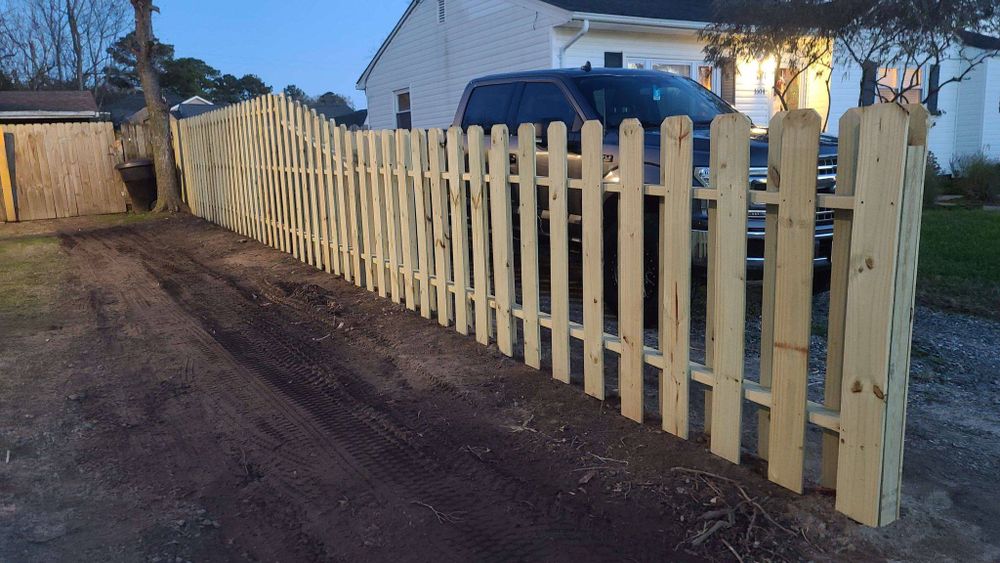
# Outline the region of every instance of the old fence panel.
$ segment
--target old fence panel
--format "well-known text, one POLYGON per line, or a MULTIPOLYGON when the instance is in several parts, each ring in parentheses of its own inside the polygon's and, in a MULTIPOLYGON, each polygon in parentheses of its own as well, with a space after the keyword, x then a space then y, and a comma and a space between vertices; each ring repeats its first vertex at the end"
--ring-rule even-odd
MULTIPOLYGON (((536 144, 512 142, 507 127, 395 132, 347 131, 282 97, 269 96, 181 121, 178 129, 189 203, 197 215, 254 238, 434 319, 539 369, 547 357, 553 376, 601 400, 618 396, 623 415, 640 423, 657 414, 665 432, 687 438, 695 389, 707 395, 706 424, 712 452, 737 464, 743 451, 744 407, 758 409, 756 450, 770 463, 768 478, 796 492, 803 489, 807 424, 824 431, 820 483, 837 488, 837 509, 868 525, 884 525, 897 518, 920 200, 926 151, 927 111, 888 104, 852 110, 843 118, 836 194, 816 193, 819 118, 810 109, 777 114, 771 134, 767 191, 748 189, 749 121, 736 114, 718 117, 713 123, 710 186, 692 188, 692 122, 682 116, 662 123, 659 177, 647 176, 643 126, 632 119, 621 124, 621 174, 608 174, 603 167, 603 126, 593 121, 573 133, 579 155, 570 152, 566 127, 559 123, 546 127, 547 167, 536 167, 536 144), (822 404, 808 399, 808 379, 814 225, 818 211, 835 213, 827 368, 822 404), (748 369, 743 344, 746 331, 746 224, 750 205, 765 207, 766 225, 760 374, 748 369), (692 206, 707 208, 710 222, 697 250, 709 257, 704 362, 691 361, 692 206), (607 377, 607 354, 618 354, 617 377, 607 377), (582 342, 583 358, 572 358, 575 341, 582 342), (566 227, 579 221, 579 239, 566 227), (659 330, 647 328, 651 310, 659 330), (660 285, 649 288, 652 273, 660 285)), ((536 129, 530 123, 518 127, 519 139, 535 139, 536 129)))
POLYGON ((3 177, 4 213, 8 220, 33 220, 125 212, 126 208, 125 188, 114 166, 122 161, 111 123, 64 123, 60 124, 19 124, 0 127, 0 151, 13 156, 6 170, 10 177, 3 177), (12 150, 7 150, 7 143, 12 145, 12 150))

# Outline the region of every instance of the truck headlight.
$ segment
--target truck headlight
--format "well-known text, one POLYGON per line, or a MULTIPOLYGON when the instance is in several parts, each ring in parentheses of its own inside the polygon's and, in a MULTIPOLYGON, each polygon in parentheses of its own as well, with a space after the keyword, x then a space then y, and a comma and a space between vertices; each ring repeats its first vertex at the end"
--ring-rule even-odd
POLYGON ((701 186, 706 187, 710 186, 710 167, 694 167, 694 178, 701 186))

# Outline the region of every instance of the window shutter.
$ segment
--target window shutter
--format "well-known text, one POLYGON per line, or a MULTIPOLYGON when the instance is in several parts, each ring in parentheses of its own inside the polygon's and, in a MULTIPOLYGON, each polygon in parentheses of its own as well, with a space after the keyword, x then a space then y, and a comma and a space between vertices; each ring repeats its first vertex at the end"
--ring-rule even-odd
POLYGON ((623 68, 623 52, 604 52, 604 68, 623 68))
POLYGON ((870 61, 863 63, 862 68, 861 94, 859 101, 861 106, 869 106, 875 103, 878 86, 877 67, 875 63, 870 61))
POLYGON ((938 90, 940 82, 940 66, 936 64, 930 67, 927 86, 929 94, 927 101, 927 109, 932 114, 939 114, 938 101, 938 90))
POLYGON ((720 64, 721 83, 720 88, 721 97, 728 103, 735 105, 735 75, 736 71, 734 61, 728 60, 720 64))

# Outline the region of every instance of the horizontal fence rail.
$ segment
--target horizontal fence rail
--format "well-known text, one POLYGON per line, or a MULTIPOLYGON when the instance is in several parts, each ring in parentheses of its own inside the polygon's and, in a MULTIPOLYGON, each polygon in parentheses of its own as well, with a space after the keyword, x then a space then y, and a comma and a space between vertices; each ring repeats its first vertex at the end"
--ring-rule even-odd
POLYGON ((885 104, 850 110, 841 120, 836 193, 816 193, 820 119, 811 109, 780 113, 771 121, 767 191, 748 189, 750 122, 740 114, 719 115, 711 125, 711 186, 692 189, 693 125, 687 117, 670 117, 661 125, 660 176, 654 183, 645 175, 644 130, 637 120, 624 121, 620 129, 621 168, 609 175, 603 166, 603 125, 588 121, 577 135, 579 155, 570 154, 566 126, 557 122, 547 127, 547 174, 538 175, 538 146, 514 140, 536 139, 534 125, 521 125, 513 138, 506 127, 437 130, 351 131, 282 96, 267 96, 180 121, 179 132, 186 196, 194 213, 392 300, 539 369, 546 358, 553 377, 565 383, 582 376, 584 392, 603 401, 617 394, 623 416, 643 423, 650 405, 643 372, 659 372, 656 406, 664 432, 688 438, 692 381, 705 389, 710 451, 736 464, 740 460, 746 403, 759 408, 756 452, 767 461, 770 480, 802 493, 807 424, 823 429, 820 484, 837 490, 836 509, 867 525, 883 525, 897 519, 920 205, 926 155, 927 113, 922 107, 885 104), (833 210, 834 222, 827 365, 823 403, 807 399, 816 209, 833 210), (766 226, 759 381, 745 375, 747 220, 749 206, 765 206, 766 226), (692 361, 692 205, 708 206, 708 267, 704 362, 692 361), (583 288, 571 288, 569 248, 579 243, 583 288), (652 303, 657 318, 656 345, 648 344, 645 318, 652 303), (618 354, 616 388, 607 380, 606 353, 618 354), (582 299, 582 316, 571 316, 571 294, 582 299), (645 280, 654 269, 659 287, 649 295, 645 280), (569 230, 575 214, 582 231, 576 240, 569 230), (570 353, 575 342, 582 344, 582 359, 570 353), (609 326, 608 299, 618 308, 609 326), (610 279, 604 269, 615 262, 618 271, 610 279))

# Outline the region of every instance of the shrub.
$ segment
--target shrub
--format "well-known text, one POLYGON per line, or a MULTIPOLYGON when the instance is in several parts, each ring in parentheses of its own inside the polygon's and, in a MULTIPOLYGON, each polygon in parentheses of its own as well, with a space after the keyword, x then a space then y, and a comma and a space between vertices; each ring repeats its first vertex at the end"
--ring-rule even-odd
POLYGON ((945 181, 939 164, 935 155, 930 151, 927 159, 923 198, 923 203, 925 207, 933 206, 938 196, 942 194, 945 181))
POLYGON ((955 182, 968 201, 978 203, 987 203, 1000 198, 1000 163, 980 152, 954 159, 952 163, 952 171, 955 178, 955 182))

